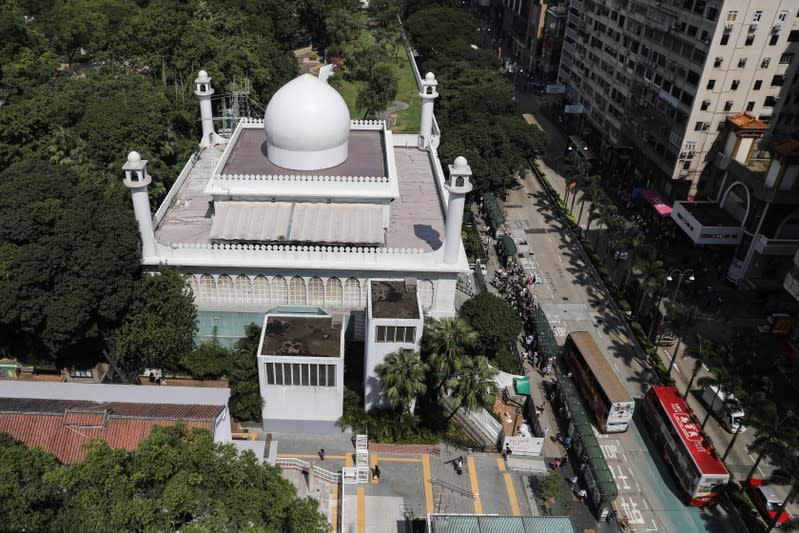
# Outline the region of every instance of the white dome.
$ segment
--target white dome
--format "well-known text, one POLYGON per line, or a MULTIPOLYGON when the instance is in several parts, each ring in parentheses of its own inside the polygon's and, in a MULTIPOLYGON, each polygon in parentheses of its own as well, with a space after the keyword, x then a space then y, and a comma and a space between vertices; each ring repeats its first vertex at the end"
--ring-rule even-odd
POLYGON ((267 156, 272 163, 288 169, 311 170, 328 168, 341 164, 347 159, 350 128, 350 115, 345 101, 336 90, 313 75, 304 74, 281 87, 274 95, 267 106, 264 117, 264 125, 267 144, 267 156))

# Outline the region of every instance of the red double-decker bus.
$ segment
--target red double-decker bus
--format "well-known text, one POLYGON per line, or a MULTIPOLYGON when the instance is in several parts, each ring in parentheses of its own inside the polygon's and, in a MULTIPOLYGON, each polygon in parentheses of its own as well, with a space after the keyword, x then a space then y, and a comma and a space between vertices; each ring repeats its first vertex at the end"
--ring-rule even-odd
POLYGON ((686 494, 689 505, 699 507, 712 506, 716 504, 725 484, 729 481, 729 473, 718 457, 710 444, 702 434, 698 423, 675 387, 658 386, 650 388, 645 397, 643 407, 644 419, 650 429, 653 439, 662 452, 665 460, 670 466, 680 486, 686 494))

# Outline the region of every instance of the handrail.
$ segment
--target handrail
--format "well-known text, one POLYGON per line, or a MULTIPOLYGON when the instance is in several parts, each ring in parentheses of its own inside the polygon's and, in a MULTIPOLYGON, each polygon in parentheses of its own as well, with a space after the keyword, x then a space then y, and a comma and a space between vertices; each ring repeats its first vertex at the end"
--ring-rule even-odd
POLYGON ((480 495, 469 491, 458 486, 439 479, 431 479, 431 484, 441 486, 441 487, 452 491, 471 498, 476 499, 480 495))

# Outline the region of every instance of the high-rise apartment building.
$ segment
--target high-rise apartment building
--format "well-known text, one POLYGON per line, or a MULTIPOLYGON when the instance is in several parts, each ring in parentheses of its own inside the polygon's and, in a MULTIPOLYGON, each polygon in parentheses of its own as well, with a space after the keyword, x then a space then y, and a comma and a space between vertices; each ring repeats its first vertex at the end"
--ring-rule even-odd
POLYGON ((633 173, 676 200, 710 192, 696 189, 706 162, 706 158, 728 116, 746 112, 769 124, 786 85, 791 84, 799 59, 793 51, 799 43, 799 2, 795 0, 571 0, 558 80, 565 86, 568 103, 582 105, 582 127, 607 163, 629 179, 633 173))

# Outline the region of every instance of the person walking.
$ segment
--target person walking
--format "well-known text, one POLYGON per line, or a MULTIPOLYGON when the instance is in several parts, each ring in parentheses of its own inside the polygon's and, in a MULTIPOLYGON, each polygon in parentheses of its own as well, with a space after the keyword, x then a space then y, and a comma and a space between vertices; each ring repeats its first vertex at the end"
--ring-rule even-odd
POLYGON ((570 449, 570 448, 572 444, 572 437, 569 435, 568 435, 564 438, 563 443, 566 450, 570 449))
POLYGON ((376 463, 373 468, 372 473, 372 479, 375 480, 379 480, 380 478, 381 472, 377 463, 376 463))
POLYGON ((587 491, 584 489, 580 489, 577 494, 579 502, 580 503, 585 503, 585 502, 587 498, 587 491))
POLYGON ((323 448, 319 450, 318 454, 321 461, 324 461, 326 453, 324 448, 323 448))

